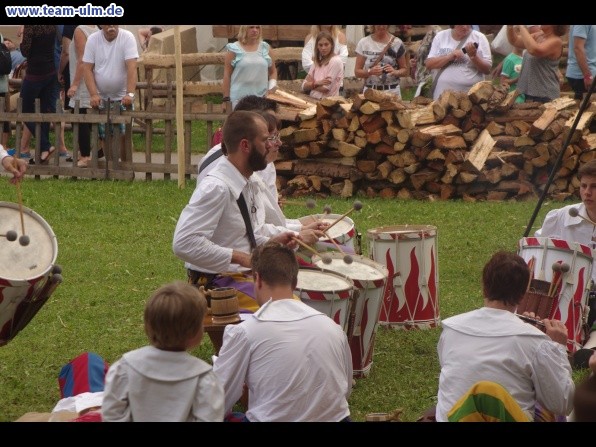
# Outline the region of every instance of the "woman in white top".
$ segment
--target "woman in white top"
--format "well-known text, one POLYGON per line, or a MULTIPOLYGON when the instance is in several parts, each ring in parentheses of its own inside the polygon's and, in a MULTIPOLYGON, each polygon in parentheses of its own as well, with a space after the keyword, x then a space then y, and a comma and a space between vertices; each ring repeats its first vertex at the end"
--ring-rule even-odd
POLYGON ((365 78, 365 89, 371 88, 393 93, 401 97, 399 78, 408 75, 407 61, 405 55, 405 47, 402 41, 388 32, 388 25, 369 25, 368 28, 371 34, 361 39, 356 46, 356 54, 355 75, 359 78, 365 78))
POLYGON ((269 53, 270 45, 262 40, 261 25, 240 25, 237 42, 227 44, 224 65, 223 90, 224 102, 231 103, 231 108, 227 107, 229 113, 241 98, 248 95, 255 95, 263 97, 270 91, 274 91, 277 85, 277 73, 275 62, 269 53))
POLYGON ((326 97, 339 95, 340 88, 343 77, 343 64, 340 57, 334 54, 334 41, 332 35, 326 31, 322 31, 316 36, 315 47, 314 62, 309 71, 302 85, 303 91, 310 91, 310 96, 316 99, 320 99, 326 97))
POLYGON ((443 91, 450 90, 466 92, 475 84, 485 79, 485 75, 489 75, 492 65, 492 59, 490 45, 485 35, 472 29, 472 25, 452 25, 450 29, 444 30, 437 33, 432 42, 431 48, 425 63, 427 69, 432 70, 436 85, 433 94, 433 99, 437 99, 443 91))
POLYGON ((313 59, 315 47, 315 41, 318 34, 322 31, 327 31, 332 35, 334 44, 334 53, 340 57, 345 68, 348 58, 348 53, 347 40, 345 35, 341 30, 339 25, 312 25, 310 33, 306 36, 304 46, 302 53, 302 66, 304 71, 308 73, 313 63, 313 59))

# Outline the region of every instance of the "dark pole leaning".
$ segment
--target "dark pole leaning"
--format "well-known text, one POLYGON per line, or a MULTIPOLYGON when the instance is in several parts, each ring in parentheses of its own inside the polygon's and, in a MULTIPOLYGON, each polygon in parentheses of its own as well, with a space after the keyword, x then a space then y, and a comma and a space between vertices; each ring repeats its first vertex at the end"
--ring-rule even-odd
POLYGON ((534 210, 524 234, 524 237, 528 237, 534 222, 541 207, 548 193, 549 188, 553 181, 556 173, 561 162, 564 153, 571 140, 572 136, 576 129, 580 119, 590 102, 590 98, 595 89, 596 81, 596 77, 594 77, 591 85, 581 104, 579 111, 574 121, 572 126, 567 135, 565 141, 552 169, 551 173, 549 177, 539 200, 534 210))

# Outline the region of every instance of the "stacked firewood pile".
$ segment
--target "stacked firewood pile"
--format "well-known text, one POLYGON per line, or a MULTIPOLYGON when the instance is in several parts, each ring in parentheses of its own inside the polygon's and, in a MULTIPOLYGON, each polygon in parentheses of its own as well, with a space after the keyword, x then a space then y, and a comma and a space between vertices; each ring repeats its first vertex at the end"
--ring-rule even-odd
MULTIPOLYGON (((348 197, 361 193, 369 197, 431 199, 498 200, 521 200, 535 198, 541 194, 578 112, 578 107, 572 99, 561 98, 546 104, 530 103, 514 104, 515 94, 506 92, 503 87, 484 81, 473 86, 467 94, 447 91, 436 101, 420 97, 411 102, 401 101, 394 95, 370 89, 350 100, 340 97, 326 98, 315 104, 298 102, 284 106, 294 110, 295 121, 290 121, 280 132, 284 144, 277 162, 278 186, 282 196, 331 195, 348 197)), ((578 192, 579 183, 575 175, 580 164, 596 157, 596 133, 590 133, 594 106, 584 112, 565 152, 548 195, 555 199, 564 199, 578 192)))

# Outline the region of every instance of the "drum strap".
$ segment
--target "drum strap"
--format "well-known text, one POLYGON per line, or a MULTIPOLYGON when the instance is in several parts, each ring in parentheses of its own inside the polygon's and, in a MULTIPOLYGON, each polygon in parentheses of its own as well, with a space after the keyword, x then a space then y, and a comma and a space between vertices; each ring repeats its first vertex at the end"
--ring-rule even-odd
POLYGON ((250 219, 247 206, 244 197, 241 193, 237 201, 239 207, 245 224, 248 238, 249 238, 251 249, 254 250, 257 246, 250 219))

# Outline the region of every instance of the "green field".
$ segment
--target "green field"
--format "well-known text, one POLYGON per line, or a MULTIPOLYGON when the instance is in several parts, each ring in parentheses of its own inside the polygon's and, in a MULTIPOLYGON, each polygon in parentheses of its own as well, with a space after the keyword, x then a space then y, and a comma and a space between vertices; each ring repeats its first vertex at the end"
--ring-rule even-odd
MULTIPOLYGON (((176 279, 186 279, 183 263, 174 256, 171 248, 173 232, 179 215, 193 191, 194 180, 184 189, 179 189, 176 182, 126 182, 71 180, 26 180, 22 184, 24 205, 35 211, 49 223, 58 240, 57 264, 62 265, 64 281, 29 324, 11 341, 0 349, 0 421, 11 421, 30 411, 49 412, 60 398, 57 377, 62 365, 84 351, 97 352, 111 364, 127 351, 147 344, 142 323, 143 306, 150 293, 161 285, 176 279)), ((371 199, 361 198, 364 206, 361 212, 350 214, 366 245, 367 229, 391 225, 419 224, 437 226, 440 317, 444 318, 482 306, 480 279, 481 269, 494 251, 501 249, 515 251, 535 206, 535 202, 474 203, 462 202, 429 202, 371 199)), ((369 377, 358 380, 350 400, 352 415, 356 421, 363 421, 367 413, 404 409, 403 420, 413 421, 435 402, 439 369, 436 350, 440 329, 403 331, 379 328, 374 349, 373 366, 369 377)), ((352 206, 352 200, 318 200, 314 212, 322 212, 324 204, 330 204, 334 213, 342 214, 352 206)), ((0 177, 0 201, 17 202, 17 190, 0 177)), ((206 336, 201 345, 192 353, 209 362, 214 349, 206 336)), ((288 217, 297 217, 311 212, 302 206, 288 206, 285 211, 288 217)), ((539 226, 547 211, 562 204, 546 202, 540 211, 535 227, 539 226)), ((576 379, 586 374, 578 372, 576 379)))

